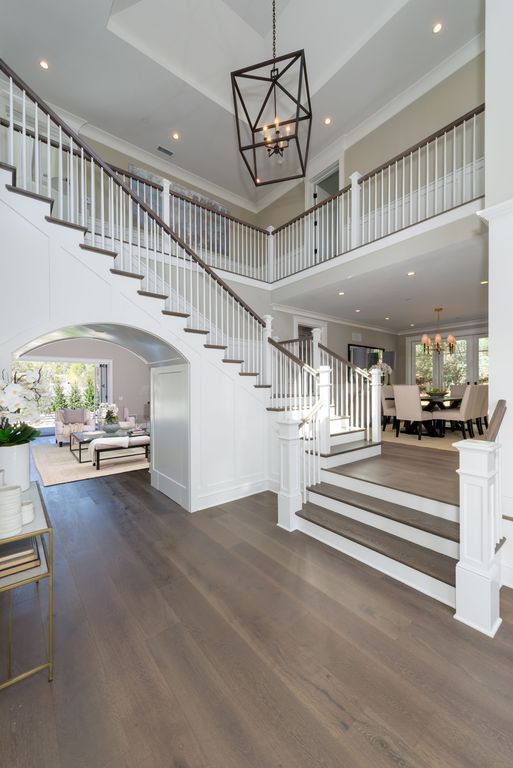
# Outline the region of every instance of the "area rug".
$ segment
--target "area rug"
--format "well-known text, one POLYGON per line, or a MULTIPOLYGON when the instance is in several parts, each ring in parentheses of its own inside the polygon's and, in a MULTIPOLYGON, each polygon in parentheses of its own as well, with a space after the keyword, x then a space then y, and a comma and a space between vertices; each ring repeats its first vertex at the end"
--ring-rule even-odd
POLYGON ((399 445, 410 445, 413 447, 432 448, 449 451, 457 451, 452 444, 462 440, 461 432, 452 432, 448 429, 444 438, 440 438, 430 437, 423 434, 422 438, 419 442, 417 435, 408 435, 401 431, 397 439, 394 431, 388 425, 385 432, 381 431, 382 440, 388 442, 392 442, 399 445))
POLYGON ((31 445, 32 457, 44 486, 48 486, 94 478, 149 468, 148 460, 140 453, 140 449, 129 449, 121 452, 113 452, 112 456, 122 455, 123 458, 109 459, 102 457, 102 462, 99 470, 95 469, 90 461, 79 464, 69 450, 69 446, 65 445, 61 448, 54 444, 31 445), (133 454, 139 450, 139 455, 133 454))

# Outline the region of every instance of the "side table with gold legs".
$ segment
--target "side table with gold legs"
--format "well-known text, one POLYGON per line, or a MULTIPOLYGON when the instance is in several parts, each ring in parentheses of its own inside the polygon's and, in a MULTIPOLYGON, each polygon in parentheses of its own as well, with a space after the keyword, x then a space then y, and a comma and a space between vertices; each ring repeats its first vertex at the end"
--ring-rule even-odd
POLYGON ((5 576, 0 576, 0 593, 6 593, 8 613, 7 624, 8 641, 7 648, 7 678, 0 682, 0 691, 9 686, 41 671, 48 670, 48 681, 53 680, 53 529, 38 484, 33 482, 28 490, 22 494, 22 499, 32 501, 34 505, 35 516, 32 522, 23 526, 22 532, 12 537, 0 539, 0 554, 2 545, 17 541, 35 539, 39 553, 40 565, 5 576), (13 640, 13 620, 12 593, 14 589, 34 582, 39 587, 39 582, 44 579, 48 579, 48 618, 47 661, 37 666, 13 676, 13 659, 14 655, 13 640))

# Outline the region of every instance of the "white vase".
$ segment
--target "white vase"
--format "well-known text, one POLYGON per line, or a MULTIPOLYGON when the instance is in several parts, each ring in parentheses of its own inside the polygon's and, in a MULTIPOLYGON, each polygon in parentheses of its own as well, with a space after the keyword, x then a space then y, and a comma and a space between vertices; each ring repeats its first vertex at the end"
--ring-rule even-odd
POLYGON ((28 490, 30 483, 30 447, 28 442, 23 444, 14 446, 0 446, 0 469, 4 470, 3 482, 7 485, 17 485, 21 487, 22 491, 28 490))

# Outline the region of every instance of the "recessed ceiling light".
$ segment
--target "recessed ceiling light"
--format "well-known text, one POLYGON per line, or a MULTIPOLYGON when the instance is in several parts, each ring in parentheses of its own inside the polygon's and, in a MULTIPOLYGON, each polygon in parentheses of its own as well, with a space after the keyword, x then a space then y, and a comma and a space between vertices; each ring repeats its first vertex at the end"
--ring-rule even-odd
POLYGON ((361 312, 361 310, 359 309, 355 309, 356 314, 357 313, 361 312))
POLYGON ((346 294, 345 293, 344 291, 340 291, 338 295, 342 296, 346 294))
POLYGON ((176 131, 172 133, 172 138, 177 141, 180 139, 180 134, 176 131))
POLYGON ((390 317, 386 317, 383 319, 387 320, 390 320, 390 317))
POLYGON ((332 122, 332 118, 328 116, 326 116, 323 121, 326 126, 329 126, 332 122))
POLYGON ((434 34, 438 34, 442 29, 443 27, 442 23, 438 22, 433 26, 432 30, 434 34))
POLYGON ((47 60, 43 59, 42 58, 39 62, 40 67, 45 70, 47 70, 49 69, 49 65, 47 60))
POLYGON ((415 327, 415 324, 414 323, 410 323, 410 327, 415 327))
POLYGON ((487 285, 489 281, 487 280, 483 280, 479 283, 482 285, 487 285))
POLYGON ((409 271, 407 274, 407 276, 414 276, 416 275, 415 271, 409 271))

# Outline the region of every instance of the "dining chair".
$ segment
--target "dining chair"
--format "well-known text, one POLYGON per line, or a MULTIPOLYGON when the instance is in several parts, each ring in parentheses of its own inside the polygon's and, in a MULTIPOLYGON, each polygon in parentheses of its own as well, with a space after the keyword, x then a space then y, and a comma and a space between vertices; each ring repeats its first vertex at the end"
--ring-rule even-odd
POLYGON ((383 385, 381 389, 382 419, 383 431, 385 431, 387 425, 392 418, 392 429, 395 425, 396 413, 395 407, 394 392, 394 385, 383 385))
POLYGON ((457 398, 461 397, 462 398, 468 385, 466 384, 463 384, 459 385, 452 385, 450 388, 450 394, 451 398, 457 398))
POLYGON ((486 428, 488 425, 488 384, 478 385, 479 394, 478 405, 478 412, 475 418, 476 422, 476 425, 480 435, 484 433, 483 426, 483 421, 486 428))
POLYGON ((395 402, 396 420, 396 437, 400 436, 399 435, 401 421, 417 425, 416 429, 419 441, 422 436, 422 427, 427 422, 432 423, 433 419, 433 414, 422 409, 419 386, 415 385, 394 385, 393 388, 395 402))
POLYGON ((439 422, 442 429, 442 434, 445 434, 445 426, 447 422, 455 423, 461 431, 464 439, 467 437, 467 429, 470 437, 474 436, 472 422, 474 415, 479 409, 479 394, 477 385, 467 385, 460 404, 459 408, 448 408, 438 412, 433 413, 433 418, 435 422, 439 422))

